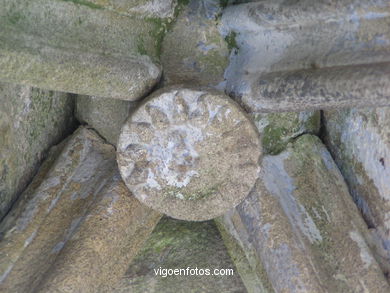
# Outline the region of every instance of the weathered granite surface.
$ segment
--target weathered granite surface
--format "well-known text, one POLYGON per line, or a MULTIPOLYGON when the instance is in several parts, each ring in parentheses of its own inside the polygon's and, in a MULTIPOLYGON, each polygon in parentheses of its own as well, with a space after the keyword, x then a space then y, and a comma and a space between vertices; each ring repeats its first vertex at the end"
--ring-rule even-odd
MULTIPOLYGON (((88 1, 83 1, 85 6, 86 5, 94 6, 99 9, 105 9, 113 11, 119 14, 124 14, 132 16, 135 14, 139 14, 142 17, 148 16, 149 17, 154 17, 163 18, 174 17, 175 10, 177 1, 175 0, 133 0, 129 1, 117 0, 90 0, 88 1)), ((70 0, 81 5, 84 4, 80 1, 76 1, 70 0)))
MULTIPOLYGON (((389 152, 388 109, 324 111, 325 139, 366 222, 361 217, 334 162, 319 139, 306 133, 319 134, 320 114, 316 109, 389 104, 390 8, 387 0, 310 1, 270 0, 199 0, 137 0, 133 1, 111 0, 0 0, 0 79, 87 95, 77 99, 76 115, 80 122, 94 127, 100 135, 84 127, 79 129, 74 136, 55 148, 32 183, 0 226, 0 291, 33 292, 217 292, 390 292, 386 277, 390 272, 389 176, 387 167, 389 152), (147 95, 159 82, 163 67, 165 77, 156 87, 179 83, 214 87, 227 93, 247 110, 263 140, 252 143, 239 123, 233 126, 230 110, 200 101, 194 106, 189 101, 196 90, 180 95, 160 91, 141 104, 136 127, 126 129, 126 144, 121 144, 118 156, 127 185, 136 192, 140 200, 170 215, 189 220, 204 220, 220 215, 230 206, 236 205, 251 189, 255 158, 261 150, 265 155, 259 181, 243 203, 218 220, 219 229, 245 286, 241 283, 234 269, 234 278, 156 277, 155 267, 212 266, 230 266, 226 252, 212 222, 188 223, 165 218, 121 281, 117 282, 161 216, 132 197, 118 173, 113 149, 133 101, 147 95), (168 102, 152 104, 150 99, 165 93, 168 102), (207 200, 218 192, 227 196, 210 204, 207 200), (203 136, 211 136, 211 144, 203 144, 203 136), (159 190, 165 182, 176 188, 159 190), (220 137, 216 122, 225 131, 220 137), (205 166, 212 166, 205 174, 200 174, 205 166), (192 182, 197 189, 184 190, 192 182), (155 200, 162 195, 173 200, 155 200), (154 189, 151 199, 146 197, 154 189)), ((4 210, 13 202, 12 190, 22 190, 49 147, 64 135, 73 106, 72 97, 18 86, 17 102, 0 86, 8 100, 1 100, 0 133, 6 138, 0 146, 0 200, 6 198, 4 210), (47 100, 31 98, 37 92, 47 100), (65 97, 60 104, 57 97, 65 97)))
POLYGON ((254 95, 244 95, 241 99, 242 104, 253 111, 260 112, 274 112, 295 111, 351 107, 386 106, 390 106, 390 63, 380 63, 378 64, 351 66, 345 66, 317 69, 311 69, 295 71, 277 72, 262 75, 252 86, 254 95))
POLYGON ((96 292, 95 289, 115 282, 124 273, 128 263, 135 254, 143 241, 152 230, 161 216, 157 213, 143 206, 131 196, 119 177, 115 160, 115 152, 114 147, 106 143, 93 131, 80 127, 70 138, 54 149, 48 160, 44 163, 36 177, 1 224, 0 259, 0 291, 11 292, 33 292, 39 288, 39 292, 96 292))
POLYGON ((324 111, 324 118, 325 132, 324 139, 343 175, 349 187, 350 193, 361 212, 374 237, 376 246, 375 252, 381 263, 385 272, 389 275, 390 271, 390 171, 390 108, 352 109, 328 111, 324 111))
POLYGON ((234 210, 224 216, 220 221, 236 240, 248 256, 255 256, 250 262, 254 271, 265 271, 275 292, 388 292, 390 288, 366 240, 370 238, 368 230, 350 196, 346 185, 336 165, 324 146, 317 137, 310 135, 302 135, 278 156, 264 156, 260 179, 250 195, 234 210))
MULTIPOLYGON (((128 6, 122 1, 99 1, 99 4, 88 1, 70 0, 65 1, 41 0, 34 1, 14 0, 1 0, 0 23, 0 79, 6 81, 80 94, 131 100, 136 100, 147 94, 160 79, 161 69, 158 61, 161 50, 161 42, 170 18, 165 18, 172 13, 151 16, 146 6, 145 14, 139 14, 140 8, 132 7, 138 11, 131 15, 119 13, 120 6, 128 6)), ((152 8, 150 1, 143 1, 144 5, 152 8)), ((171 0, 165 4, 173 5, 171 0)))
POLYGON ((246 292, 235 268, 231 261, 216 227, 213 222, 209 221, 205 222, 187 222, 164 217, 159 223, 151 235, 138 255, 130 265, 126 273, 121 280, 110 292, 121 293, 128 292, 137 293, 160 292, 195 293, 200 292, 211 293, 216 292, 237 293, 246 292), (161 267, 163 269, 188 269, 210 269, 210 274, 215 269, 233 269, 233 275, 225 276, 206 275, 200 276, 188 276, 180 275, 163 277, 154 273, 161 267))
POLYGON ((162 43, 162 47, 161 62, 164 69, 164 84, 172 84, 183 83, 223 87, 224 73, 225 69, 228 65, 229 47, 223 36, 219 32, 218 27, 222 10, 221 1, 215 0, 190 0, 187 5, 183 6, 178 16, 175 21, 171 26, 162 43))
POLYGON ((236 206, 250 191, 258 175, 258 163, 261 153, 260 139, 257 130, 247 115, 235 102, 225 95, 215 91, 196 90, 179 87, 170 87, 156 92, 147 99, 132 113, 122 129, 118 144, 117 160, 122 177, 128 187, 140 201, 153 208, 174 218, 196 221, 211 219, 236 206))
POLYGON ((36 172, 39 165, 46 155, 46 153, 51 146, 61 141, 64 137, 72 132, 74 123, 73 116, 74 101, 73 97, 63 93, 47 91, 33 88, 26 86, 19 86, 6 83, 0 83, 0 220, 2 219, 18 196, 30 181, 36 172))
POLYGON ((121 129, 131 110, 134 109, 137 103, 128 101, 88 96, 76 96, 76 104, 75 115, 79 122, 84 124, 85 123, 92 127, 111 144, 116 145, 121 129))
POLYGON ((143 205, 131 195, 121 178, 116 170, 102 190, 98 194, 95 202, 91 204, 86 215, 81 221, 78 228, 69 239, 40 284, 37 289, 38 292, 110 292, 111 286, 115 285, 125 272, 129 264, 139 251, 161 217, 160 214, 143 205))
MULTIPOLYGON (((220 29, 221 34, 230 40, 231 46, 235 48, 230 55, 230 63, 224 74, 227 80, 226 89, 228 93, 235 97, 250 101, 258 101, 262 96, 261 87, 259 83, 263 74, 273 72, 291 71, 305 69, 319 69, 336 66, 366 64, 390 61, 390 32, 388 28, 390 21, 390 8, 386 0, 378 0, 368 1, 356 0, 330 1, 324 0, 316 1, 314 6, 311 0, 292 1, 276 0, 264 1, 230 6, 223 10, 220 29)), ((300 84, 299 76, 287 72, 283 75, 291 77, 287 82, 300 84)), ((375 96, 375 89, 370 92, 375 96)), ((302 110, 302 103, 297 110, 302 110)), ((281 104, 279 110, 286 106, 281 104)), ((275 83, 275 94, 278 87, 275 83)), ((265 110, 270 108, 262 106, 265 110)), ((293 95, 295 90, 291 89, 293 95)))
POLYGON ((84 128, 79 128, 63 147, 61 154, 57 159, 52 159, 54 165, 43 168, 34 179, 11 212, 3 221, 1 229, 4 236, 0 242, 1 264, 1 289, 19 292, 27 292, 36 286, 55 260, 62 247, 75 230, 99 190, 104 184, 115 168, 115 152, 112 146, 102 143, 101 139, 94 133, 84 128))

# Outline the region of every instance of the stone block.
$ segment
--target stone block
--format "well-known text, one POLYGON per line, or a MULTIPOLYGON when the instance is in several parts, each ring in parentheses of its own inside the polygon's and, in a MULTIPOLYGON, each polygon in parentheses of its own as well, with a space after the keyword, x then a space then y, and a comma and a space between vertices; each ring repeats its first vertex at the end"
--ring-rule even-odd
POLYGON ((88 124, 92 127, 111 144, 116 145, 119 137, 120 131, 131 110, 136 107, 137 103, 123 100, 117 100, 106 98, 102 98, 90 96, 77 96, 76 103, 75 115, 79 122, 88 124))
POLYGON ((389 276, 390 270, 390 170, 390 108, 373 108, 324 111, 324 119, 325 131, 324 140, 341 171, 349 187, 350 193, 361 212, 374 237, 376 246, 376 253, 385 271, 389 276))
POLYGON ((184 83, 223 87, 224 75, 225 69, 228 65, 229 48, 224 38, 220 33, 218 29, 222 8, 219 1, 213 0, 191 0, 186 6, 182 7, 180 12, 174 23, 172 24, 163 41, 162 46, 161 62, 164 69, 164 84, 175 84, 184 83))

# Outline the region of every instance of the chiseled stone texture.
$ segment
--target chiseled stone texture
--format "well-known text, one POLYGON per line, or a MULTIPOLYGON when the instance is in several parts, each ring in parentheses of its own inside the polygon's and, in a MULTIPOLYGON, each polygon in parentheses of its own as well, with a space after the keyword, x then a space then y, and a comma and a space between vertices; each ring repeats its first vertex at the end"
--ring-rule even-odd
POLYGON ((252 261, 254 270, 265 270, 275 292, 388 292, 390 288, 381 269, 373 256, 366 240, 370 238, 367 227, 354 204, 339 170, 326 149, 317 137, 310 135, 303 135, 277 156, 264 156, 260 178, 250 195, 235 209, 224 216, 220 221, 238 242, 247 254, 255 256, 256 261, 252 261))
POLYGON ((34 292, 40 284, 40 292, 93 292, 101 285, 109 285, 124 273, 127 265, 142 241, 153 228, 160 217, 158 213, 142 206, 132 197, 120 179, 116 164, 114 147, 106 143, 93 131, 81 127, 69 138, 58 146, 53 148, 49 157, 42 166, 39 172, 14 207, 1 224, 0 229, 2 237, 0 244, 0 289, 9 292, 34 292))
POLYGON ((0 79, 12 82, 80 94, 130 100, 137 100, 149 92, 159 80, 161 75, 161 67, 158 63, 161 50, 161 43, 165 33, 168 19, 136 13, 131 15, 123 14, 108 8, 109 4, 99 5, 90 1, 70 0, 65 1, 41 0, 34 1, 14 0, 1 0, 0 23, 0 79))
POLYGON ((228 45, 224 38, 219 32, 218 28, 222 8, 219 0, 190 0, 186 6, 181 7, 181 11, 165 37, 162 46, 161 60, 164 70, 164 84, 171 84, 184 83, 223 87, 224 73, 225 69, 228 65, 229 50, 228 45))
POLYGON ((130 112, 138 103, 134 102, 89 96, 77 96, 76 101, 76 106, 75 115, 80 123, 86 123, 91 126, 103 137, 111 144, 116 145, 122 127, 130 112))
POLYGON ((359 208, 375 239, 377 257, 382 264, 385 272, 390 273, 390 149, 390 107, 380 108, 354 109, 343 110, 325 111, 324 116, 325 133, 324 139, 348 185, 353 199, 359 208))
POLYGON ((258 164, 261 153, 261 144, 257 130, 248 116, 234 101, 220 92, 188 89, 179 87, 171 87, 155 92, 132 113, 122 129, 118 144, 118 163, 121 174, 127 186, 140 201, 153 208, 174 218, 198 221, 212 219, 239 204, 252 188, 258 175, 259 168, 258 164))
POLYGON ((230 56, 230 63, 225 72, 227 83, 226 90, 233 95, 254 101, 259 95, 257 84, 261 76, 265 73, 306 69, 314 69, 326 67, 374 63, 390 61, 390 32, 388 28, 390 23, 390 7, 387 0, 374 0, 370 1, 358 0, 331 1, 325 0, 316 1, 315 6, 311 0, 292 1, 278 0, 255 1, 258 2, 230 6, 223 10, 220 29, 222 35, 228 37, 231 47, 235 47, 230 56))
POLYGON ((109 292, 120 293, 128 292, 137 293, 152 293, 156 292, 167 293, 175 292, 179 293, 184 292, 192 293, 205 292, 213 292, 240 293, 245 292, 245 288, 242 283, 236 269, 231 261, 217 229, 212 221, 200 222, 187 222, 164 217, 159 223, 150 237, 145 243, 143 248, 130 266, 120 282, 109 292), (210 269, 211 273, 214 269, 233 269, 233 275, 227 276, 194 276, 169 276, 165 277, 154 274, 160 267, 163 269, 187 269, 187 267, 194 269, 210 269))
POLYGON ((69 95, 57 92, 46 91, 25 86, 14 85, 6 83, 0 83, 0 219, 6 214, 10 207, 32 178, 36 172, 39 165, 44 158, 47 151, 51 146, 57 143, 72 131, 74 123, 73 117, 74 99, 69 95))

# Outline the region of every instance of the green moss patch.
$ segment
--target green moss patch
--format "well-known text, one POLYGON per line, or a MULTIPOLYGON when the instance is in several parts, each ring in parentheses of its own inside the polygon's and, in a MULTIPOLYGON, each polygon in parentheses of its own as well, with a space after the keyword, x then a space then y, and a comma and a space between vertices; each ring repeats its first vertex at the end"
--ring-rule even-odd
POLYGON ((231 52, 233 49, 236 55, 237 54, 239 49, 239 47, 236 40, 237 34, 236 32, 232 31, 225 37, 225 41, 227 42, 229 52, 231 52))

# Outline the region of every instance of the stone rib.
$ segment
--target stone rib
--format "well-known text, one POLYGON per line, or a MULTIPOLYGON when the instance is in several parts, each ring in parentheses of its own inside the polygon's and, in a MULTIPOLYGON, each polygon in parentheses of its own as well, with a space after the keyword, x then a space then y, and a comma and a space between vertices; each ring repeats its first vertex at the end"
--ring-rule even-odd
POLYGON ((107 292, 123 276, 132 260, 161 217, 160 214, 141 204, 128 190, 117 172, 110 180, 98 196, 99 200, 94 202, 80 226, 68 241, 42 282, 38 287, 38 292, 92 292, 107 292))
POLYGON ((337 167, 317 137, 305 135, 297 139, 287 150, 276 156, 266 156, 263 160, 260 180, 247 199, 229 214, 219 220, 238 242, 247 254, 255 256, 253 270, 264 268, 275 292, 357 292, 365 290, 371 292, 387 292, 390 288, 365 239, 369 239, 368 230, 350 196, 345 183, 337 167))
MULTIPOLYGON (((15 213, 20 215, 16 218, 4 219, 7 230, 2 230, 4 237, 0 243, 1 279, 0 288, 16 292, 29 292, 35 285, 54 261, 58 253, 58 248, 65 243, 85 214, 88 207, 96 196, 97 187, 101 186, 108 174, 113 172, 115 165, 115 156, 113 147, 103 143, 99 137, 91 131, 81 127, 65 145, 64 149, 46 175, 43 171, 44 178, 39 185, 35 187, 34 191, 30 191, 28 200, 23 200, 25 195, 21 196, 20 204, 15 207, 15 213)), ((39 181, 40 174, 36 176, 39 181)))
MULTIPOLYGON (((56 265, 57 260, 62 261, 61 265, 77 259, 74 263, 85 269, 83 282, 79 283, 99 286, 98 280, 109 283, 123 274, 130 258, 136 253, 138 247, 151 231, 161 216, 145 208, 132 198, 127 190, 118 178, 114 148, 105 142, 94 132, 82 127, 66 142, 61 153, 56 159, 50 158, 49 161, 55 161, 51 167, 45 165, 11 213, 2 221, 1 232, 5 234, 0 244, 0 290, 16 292, 33 292, 48 271, 53 274, 60 264, 56 265), (116 247, 108 259, 96 253, 91 244, 105 251, 111 246, 116 247), (104 266, 90 267, 88 263, 95 262, 104 261, 104 266), (101 222, 98 213, 106 211, 105 217, 101 222), (93 273, 103 273, 107 278, 97 277, 93 273), (98 237, 104 237, 105 241, 94 241, 98 237), (93 281, 88 282, 86 276, 92 276, 93 281), (114 276, 111 272, 116 272, 123 270, 114 276), (118 222, 120 217, 125 223, 118 222), (128 237, 138 233, 137 237, 128 237), (126 256, 120 260, 121 254, 126 256), (115 230, 111 225, 116 224, 115 230), (110 270, 102 272, 106 268, 110 270)), ((60 274, 52 281, 43 283, 42 287, 48 286, 60 278, 67 278, 60 274)))
POLYGON ((55 1, 51 0, 25 1, 15 1, 1 0, 0 23, 0 79, 11 82, 72 93, 83 94, 131 100, 139 99, 147 93, 159 80, 161 73, 161 68, 157 63, 160 43, 159 35, 164 28, 160 17, 151 19, 146 15, 122 15, 109 10, 81 4, 88 1, 55 1))
POLYGON ((349 107, 382 106, 390 106, 390 63, 377 64, 356 66, 347 66, 317 69, 310 69, 297 71, 279 72, 266 74, 259 78, 252 88, 252 94, 242 96, 242 104, 253 112, 273 112, 296 111, 349 107))
POLYGON ((324 140, 341 171, 349 187, 351 195, 362 214, 374 237, 376 246, 375 253, 380 256, 379 259, 382 264, 382 268, 390 277, 390 224, 389 220, 390 216, 390 171, 389 167, 390 161, 390 107, 378 108, 351 109, 324 111, 324 123, 325 129, 324 140))
POLYGON ((382 0, 363 1, 359 0, 328 1, 324 0, 316 1, 315 6, 311 0, 293 1, 265 1, 230 6, 223 12, 220 30, 234 48, 230 58, 230 64, 225 71, 226 85, 227 92, 237 97, 247 96, 255 101, 260 93, 257 82, 264 74, 272 72, 283 72, 314 68, 326 68, 338 66, 349 66, 363 64, 372 64, 390 61, 390 53, 389 49, 390 33, 388 27, 390 23, 390 7, 388 1, 382 0))
POLYGON ((138 58, 130 57, 126 58, 122 57, 119 58, 79 52, 67 52, 62 50, 49 48, 42 48, 39 52, 35 53, 30 50, 8 50, 3 48, 0 48, 0 78, 4 81, 21 84, 52 90, 126 100, 137 100, 151 90, 155 83, 159 80, 161 72, 160 68, 153 64, 149 57, 143 56, 138 58))

